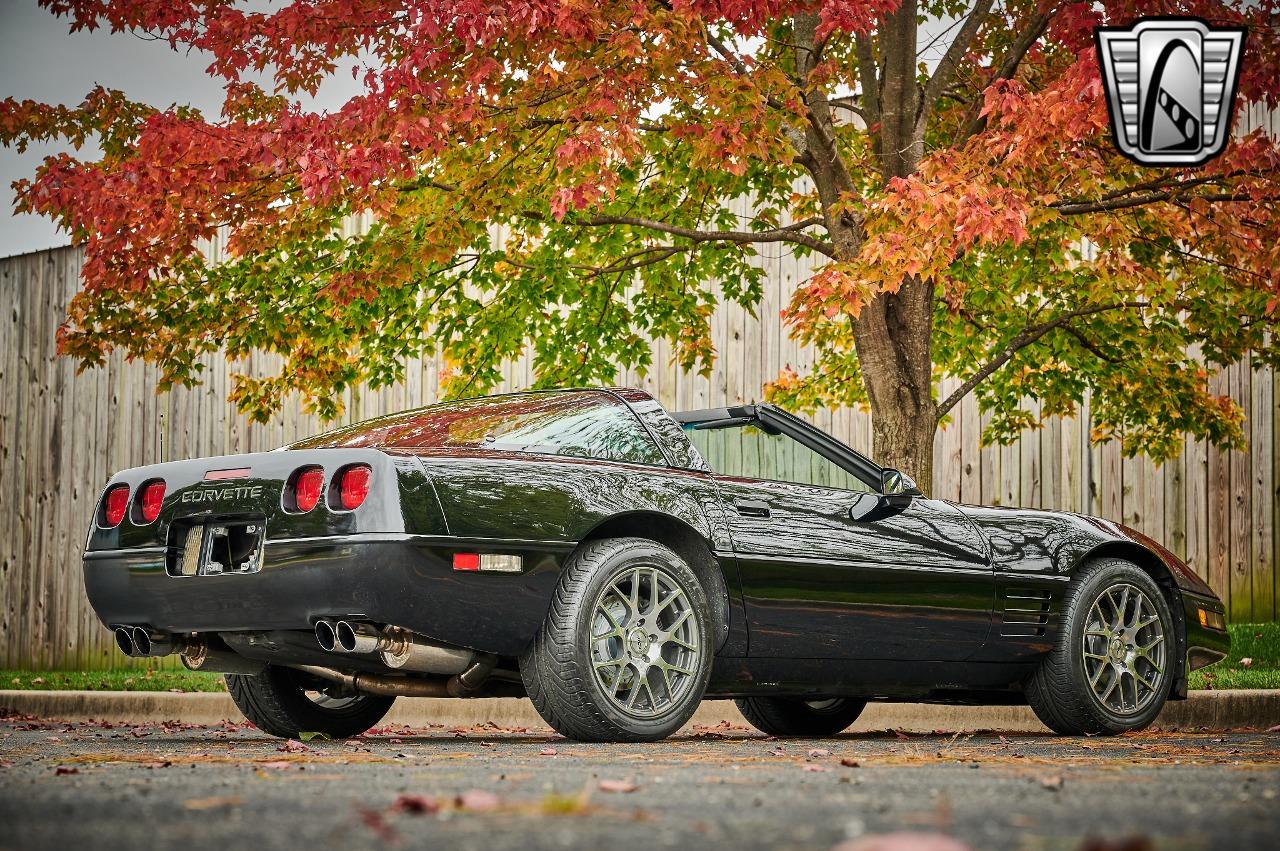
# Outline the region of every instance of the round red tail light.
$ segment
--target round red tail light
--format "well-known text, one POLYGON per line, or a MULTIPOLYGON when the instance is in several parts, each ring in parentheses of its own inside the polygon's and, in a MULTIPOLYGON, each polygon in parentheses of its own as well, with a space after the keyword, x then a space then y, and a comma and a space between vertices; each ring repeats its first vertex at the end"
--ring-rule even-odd
POLYGON ((339 498, 342 509, 351 510, 362 504, 368 495, 371 477, 371 467, 364 465, 354 465, 344 469, 339 475, 339 498))
POLYGON ((323 469, 319 467, 306 467, 295 473, 293 490, 294 506, 298 512, 308 512, 317 505, 323 492, 324 476, 323 469))
POLYGON ((127 484, 117 484, 108 489, 103 500, 101 525, 107 528, 111 528, 120 524, 124 517, 128 506, 130 489, 127 484))
POLYGON ((162 480, 154 480, 143 485, 139 497, 141 521, 148 524, 156 520, 159 515, 166 490, 166 483, 162 480))

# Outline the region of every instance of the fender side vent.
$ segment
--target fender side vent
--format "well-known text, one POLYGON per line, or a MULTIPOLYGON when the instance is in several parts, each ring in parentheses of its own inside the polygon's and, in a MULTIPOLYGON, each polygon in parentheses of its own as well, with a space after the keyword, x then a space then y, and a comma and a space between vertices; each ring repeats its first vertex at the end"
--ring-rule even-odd
POLYGON ((1052 596, 1049 590, 1022 588, 1007 588, 1004 593, 1001 632, 1002 637, 1041 637, 1045 635, 1051 615, 1052 596))

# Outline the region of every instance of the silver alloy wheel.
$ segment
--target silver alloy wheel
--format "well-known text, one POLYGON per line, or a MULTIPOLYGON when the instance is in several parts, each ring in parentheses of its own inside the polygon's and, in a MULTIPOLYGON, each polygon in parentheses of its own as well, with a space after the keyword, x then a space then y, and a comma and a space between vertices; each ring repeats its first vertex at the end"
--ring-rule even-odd
POLYGON ((663 714, 680 704, 694 682, 699 653, 697 616, 687 596, 671 575, 657 567, 636 567, 625 572, 611 582, 598 596, 592 612, 591 659, 597 684, 612 703, 632 717, 652 718, 663 714))
POLYGON ((1145 709, 1157 696, 1165 671, 1165 636, 1160 616, 1153 602, 1142 589, 1126 582, 1106 588, 1093 602, 1086 623, 1082 643, 1083 665, 1091 689, 1103 706, 1118 715, 1134 715, 1145 709))
POLYGON ((360 699, 358 695, 333 696, 322 691, 306 690, 303 695, 311 702, 322 709, 335 710, 345 709, 360 699))
POLYGON ((829 710, 842 702, 841 698, 829 698, 831 699, 813 700, 805 701, 805 705, 811 709, 819 712, 829 710))

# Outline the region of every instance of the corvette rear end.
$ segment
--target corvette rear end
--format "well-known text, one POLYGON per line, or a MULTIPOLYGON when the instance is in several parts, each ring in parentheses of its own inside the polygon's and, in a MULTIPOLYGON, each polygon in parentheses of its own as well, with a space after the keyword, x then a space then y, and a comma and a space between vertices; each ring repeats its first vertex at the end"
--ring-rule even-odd
MULTIPOLYGON (((526 576, 522 565, 529 556, 536 562, 539 552, 481 552, 452 537, 421 460, 366 448, 288 450, 138 467, 116 475, 104 490, 84 552, 85 586, 98 616, 115 631, 118 647, 129 656, 181 654, 188 667, 229 673, 258 673, 270 662, 313 668, 316 675, 350 687, 352 674, 427 674, 453 678, 454 694, 467 692, 466 683, 487 679, 499 653, 516 653, 536 628, 538 615, 521 616, 499 600, 520 600, 537 571, 526 576)), ((367 678, 360 690, 387 694, 449 694, 450 681, 403 677, 389 683, 367 678)))

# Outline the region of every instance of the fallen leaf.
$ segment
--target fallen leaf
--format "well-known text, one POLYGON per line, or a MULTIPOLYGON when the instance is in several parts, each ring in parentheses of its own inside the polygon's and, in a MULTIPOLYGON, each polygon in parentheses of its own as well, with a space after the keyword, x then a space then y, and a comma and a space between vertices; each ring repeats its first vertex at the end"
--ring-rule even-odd
POLYGON ((840 760, 840 765, 853 768, 860 767, 860 764, 857 760, 847 757, 840 760))
POLYGON ((558 754, 558 750, 554 748, 548 747, 542 749, 539 753, 539 755, 544 756, 554 756, 558 754))
POLYGON ((396 811, 414 814, 436 814, 442 806, 435 798, 421 795, 400 794, 394 803, 392 809, 396 811))
POLYGON ((601 780, 598 785, 601 791, 616 793, 631 793, 636 791, 639 787, 634 782, 619 780, 601 780))
POLYGON ((1240 666, 1246 668, 1251 667, 1253 663, 1253 659, 1250 657, 1244 657, 1239 660, 1240 666))
POLYGON ((1280 725, 1276 725, 1267 729, 1266 732, 1271 733, 1276 732, 1280 732, 1280 725))
POLYGON ((460 809, 475 811, 487 811, 495 809, 500 806, 500 800, 496 794, 482 790, 470 790, 459 794, 455 802, 460 809))
POLYGON ((904 831, 885 834, 868 834, 853 840, 843 842, 836 846, 832 851, 971 851, 970 846, 943 834, 904 831))
POLYGON ((55 769, 55 776, 72 775, 79 774, 79 768, 60 766, 55 769))
POLYGON ((820 758, 830 756, 830 751, 826 749, 816 748, 808 751, 808 758, 820 758))
POLYGON ((302 753, 311 752, 312 749, 299 742, 289 740, 278 747, 276 751, 288 753, 302 753))
POLYGON ((771 756, 781 757, 786 756, 786 754, 782 747, 778 747, 773 749, 768 752, 771 756))
POLYGON ((243 803, 243 799, 236 796, 216 796, 214 797, 188 799, 183 802, 184 808, 192 810, 203 810, 214 809, 238 806, 243 803))
POLYGON ((329 741, 331 740, 331 736, 326 733, 317 731, 316 732, 308 731, 298 733, 302 742, 309 742, 314 740, 329 741))
POLYGON ((397 844, 400 838, 398 833, 389 825, 379 811, 365 808, 358 809, 362 822, 384 842, 390 844, 397 844))
POLYGON ((893 731, 897 739, 906 740, 912 738, 900 730, 895 730, 893 731))

